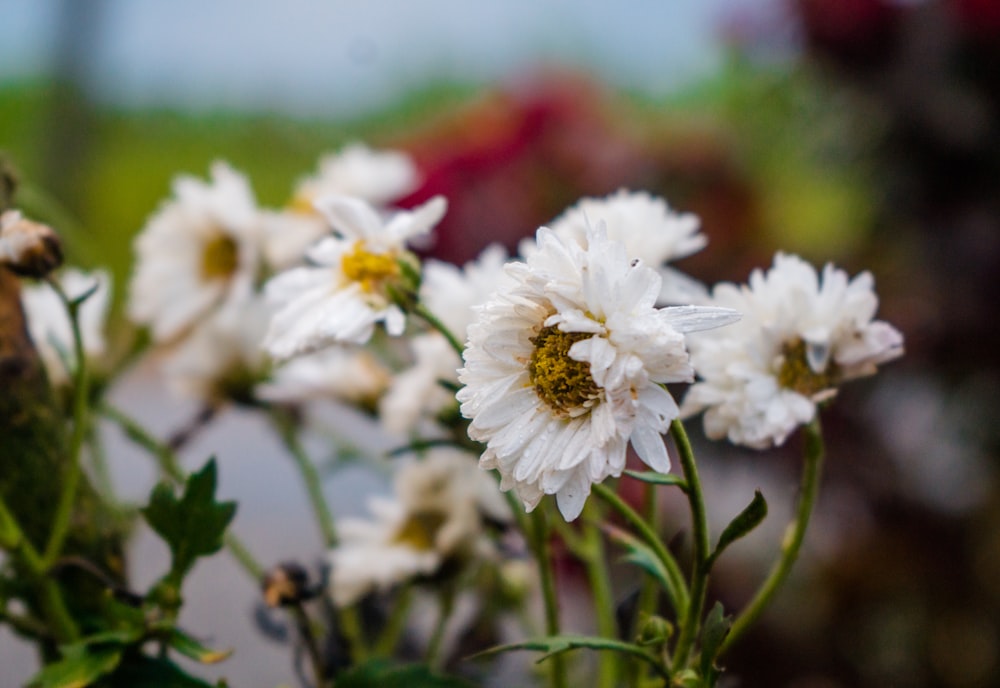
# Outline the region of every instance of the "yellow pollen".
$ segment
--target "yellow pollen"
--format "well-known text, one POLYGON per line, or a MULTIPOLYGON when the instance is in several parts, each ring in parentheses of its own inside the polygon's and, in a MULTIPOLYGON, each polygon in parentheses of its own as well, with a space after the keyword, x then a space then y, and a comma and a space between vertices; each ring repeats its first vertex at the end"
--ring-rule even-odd
POLYGON ((531 341, 535 347, 528 365, 529 377, 540 399, 559 415, 568 415, 575 410, 588 407, 600 394, 600 389, 592 379, 589 363, 575 360, 569 356, 569 351, 574 343, 593 337, 592 333, 572 332, 563 332, 555 326, 544 327, 531 341))
POLYGON ((438 511, 419 511, 410 515, 393 538, 394 543, 403 545, 419 551, 433 550, 438 532, 446 521, 444 514, 438 511))
POLYGON ((835 387, 839 367, 831 361, 823 372, 815 373, 809 365, 806 355, 806 344, 800 337, 796 339, 785 343, 782 348, 782 362, 777 374, 779 385, 784 388, 792 390, 807 397, 811 397, 820 392, 835 387))
POLYGON ((343 256, 341 266, 344 275, 351 281, 360 283, 365 292, 372 293, 386 280, 397 276, 400 271, 394 254, 378 254, 369 252, 365 250, 363 241, 357 241, 352 251, 343 256))
POLYGON ((228 235, 218 230, 205 245, 202 254, 200 275, 204 281, 229 278, 236 271, 238 264, 238 248, 236 242, 228 235))

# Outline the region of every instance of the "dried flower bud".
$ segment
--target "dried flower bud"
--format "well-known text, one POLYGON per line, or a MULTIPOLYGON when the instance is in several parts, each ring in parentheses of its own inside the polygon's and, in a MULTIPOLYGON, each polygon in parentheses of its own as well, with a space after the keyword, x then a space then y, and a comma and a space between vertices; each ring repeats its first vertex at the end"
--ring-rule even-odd
POLYGON ((276 566, 264 576, 262 583, 262 590, 265 603, 271 607, 281 607, 299 603, 310 598, 313 594, 308 585, 308 574, 302 566, 293 562, 286 562, 276 566))
POLYGON ((19 211, 9 210, 0 214, 0 265, 4 265, 17 274, 24 277, 42 278, 62 264, 63 257, 61 242, 54 230, 46 225, 25 219, 19 211))

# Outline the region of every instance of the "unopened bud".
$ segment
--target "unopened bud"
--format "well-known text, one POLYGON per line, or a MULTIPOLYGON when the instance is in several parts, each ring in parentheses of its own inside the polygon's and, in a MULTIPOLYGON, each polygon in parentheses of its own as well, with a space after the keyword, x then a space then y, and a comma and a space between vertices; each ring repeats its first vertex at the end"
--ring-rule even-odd
POLYGON ((669 640, 673 633, 673 625, 665 619, 657 615, 650 615, 643 621, 637 640, 639 644, 644 646, 657 645, 663 645, 669 640))
POLYGON ((19 211, 9 210, 0 214, 0 263, 22 277, 42 278, 61 265, 63 258, 61 241, 55 231, 46 225, 25 219, 19 211))
POLYGON ((293 562, 286 562, 276 566, 266 574, 262 582, 262 590, 265 603, 271 607, 281 607, 300 603, 312 596, 308 583, 308 574, 302 566, 293 562))

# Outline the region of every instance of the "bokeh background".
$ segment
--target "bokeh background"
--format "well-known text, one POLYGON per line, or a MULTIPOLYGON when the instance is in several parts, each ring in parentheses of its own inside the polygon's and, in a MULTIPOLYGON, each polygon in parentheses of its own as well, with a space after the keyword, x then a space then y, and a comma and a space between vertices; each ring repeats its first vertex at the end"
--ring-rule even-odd
MULTIPOLYGON (((130 241, 180 172, 205 175, 212 160, 225 159, 249 175, 261 203, 279 206, 321 155, 356 139, 411 151, 425 178, 409 203, 443 192, 451 206, 430 253, 462 263, 490 240, 511 246, 580 197, 631 187, 664 194, 676 208, 700 214, 710 245, 679 265, 702 281, 742 281, 780 249, 876 276, 881 315, 905 333, 908 354, 875 377, 848 386, 824 418, 829 441, 827 473, 803 562, 776 605, 729 659, 730 686, 803 688, 1000 686, 1000 491, 997 484, 1000 393, 1000 3, 995 0, 733 0, 603 3, 593 0, 496 3, 306 0, 254 4, 234 0, 3 0, 0 4, 0 150, 21 172, 20 206, 63 231, 73 263, 113 270, 121 304, 131 259, 130 241)), ((267 558, 320 557, 295 476, 272 462, 273 438, 254 436, 252 420, 233 410, 188 449, 193 466, 213 451, 220 456, 223 493, 243 502, 235 528, 267 558)), ((747 598, 773 553, 797 485, 798 442, 776 452, 743 452, 699 441, 707 488, 721 527, 760 486, 773 508, 765 528, 725 556, 713 594, 734 608, 747 598)), ((253 619, 254 589, 223 563, 210 562, 193 576, 189 623, 238 651, 220 672, 241 686, 293 683, 287 652, 258 634, 253 619)), ((158 392, 140 377, 113 395, 163 433, 184 422, 184 407, 158 407, 158 392)), ((155 478, 142 456, 113 436, 108 439, 124 494, 139 501, 155 478)), ((19 685, 33 672, 33 660, 11 636, 0 633, 0 685, 19 685)), ((164 554, 139 534, 131 560, 138 579, 164 554)), ((340 512, 359 511, 363 500, 329 483, 340 512)))

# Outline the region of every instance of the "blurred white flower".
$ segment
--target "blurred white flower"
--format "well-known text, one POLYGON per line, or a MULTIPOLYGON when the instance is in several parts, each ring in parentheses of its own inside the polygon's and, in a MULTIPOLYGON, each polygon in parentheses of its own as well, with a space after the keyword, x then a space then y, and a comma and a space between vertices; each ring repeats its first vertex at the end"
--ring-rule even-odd
POLYGON ((555 494, 560 511, 568 521, 578 517, 593 484, 622 473, 629 441, 641 459, 657 471, 667 472, 671 464, 661 435, 678 414, 677 404, 662 385, 694 378, 682 333, 727 324, 739 316, 726 309, 687 307, 657 309, 654 305, 661 287, 658 273, 628 258, 624 244, 610 240, 601 226, 587 231, 585 246, 542 227, 537 234, 537 249, 523 262, 506 266, 514 285, 501 291, 479 309, 479 320, 469 328, 469 339, 459 380, 466 386, 457 393, 463 415, 471 420, 469 436, 488 444, 479 465, 500 470, 502 490, 515 489, 527 509, 533 509, 544 494, 555 494))
POLYGON ((383 322, 388 333, 394 336, 402 334, 405 324, 405 313, 389 298, 388 289, 404 287, 405 279, 398 261, 404 260, 416 264, 416 258, 405 249, 409 239, 429 232, 445 213, 446 201, 439 196, 411 211, 399 212, 385 219, 369 204, 359 199, 344 197, 327 197, 316 202, 338 236, 323 239, 309 251, 308 258, 317 266, 295 268, 277 275, 265 287, 268 297, 277 309, 264 343, 271 355, 280 360, 338 343, 363 344, 369 340, 377 322, 383 322))
POLYGON ((304 213, 288 209, 279 211, 263 211, 261 215, 263 240, 263 254, 268 270, 275 272, 282 271, 303 263, 309 248, 330 232, 327 222, 317 213, 304 213))
POLYGON ((778 253, 769 272, 753 271, 748 285, 719 284, 713 291, 712 305, 736 309, 744 315, 739 324, 719 332, 689 338, 691 356, 700 380, 687 393, 682 407, 686 417, 704 410, 705 433, 712 438, 728 437, 731 442, 757 448, 781 445, 796 427, 812 420, 817 403, 835 395, 837 385, 850 379, 875 373, 877 365, 902 355, 904 337, 888 323, 873 320, 878 305, 871 274, 865 271, 849 281, 846 273, 827 263, 821 281, 814 267, 795 256, 778 253))
POLYGON ((198 323, 178 347, 171 351, 163 366, 164 374, 170 389, 179 395, 215 404, 227 400, 250 402, 254 397, 254 386, 266 376, 269 361, 259 345, 269 322, 270 308, 259 295, 237 301, 231 301, 198 323))
MULTIPOLYGON (((51 382, 57 386, 69 382, 68 365, 75 370, 74 343, 71 323, 66 308, 52 287, 43 282, 32 285, 25 285, 22 290, 22 301, 31 337, 42 360, 51 382)), ((69 299, 77 298, 96 286, 96 290, 81 305, 78 311, 78 319, 84 351, 88 359, 98 359, 105 351, 104 329, 110 300, 111 282, 110 274, 104 271, 85 272, 68 267, 59 276, 59 283, 69 299)))
POLYGON ((210 184, 188 176, 179 177, 173 184, 175 197, 163 205, 150 219, 135 241, 136 265, 130 288, 128 311, 134 322, 150 326, 154 341, 161 341, 175 338, 229 298, 242 299, 252 290, 259 264, 261 233, 260 217, 253 194, 245 177, 222 162, 212 165, 210 184))
POLYGON ((415 164, 406 153, 391 150, 375 151, 358 142, 346 146, 336 154, 323 156, 320 160, 317 174, 301 181, 295 191, 291 207, 311 213, 313 203, 324 196, 339 195, 356 197, 378 206, 389 204, 414 190, 419 182, 419 175, 415 164))
POLYGON ((367 408, 373 408, 379 398, 389 385, 391 378, 390 373, 374 354, 367 349, 348 347, 336 347, 295 358, 273 371, 271 380, 259 387, 257 391, 259 398, 275 402, 301 402, 326 399, 338 399, 367 408))
POLYGON ((373 590, 384 590, 399 583, 436 573, 448 559, 481 554, 490 546, 484 541, 483 518, 506 522, 510 514, 491 477, 478 470, 474 456, 458 450, 438 449, 429 452, 425 458, 407 463, 394 476, 394 492, 391 498, 375 497, 368 503, 375 520, 345 519, 339 525, 340 542, 331 553, 331 594, 338 606, 350 605, 373 590))
MULTIPOLYGON (((586 246, 587 227, 604 221, 609 239, 623 243, 628 257, 642 261, 659 272, 662 280, 658 303, 683 304, 704 302, 708 292, 702 284, 683 273, 664 264, 693 254, 706 246, 708 238, 700 232, 700 219, 692 213, 676 213, 664 199, 645 192, 621 189, 603 198, 583 198, 550 223, 549 228, 561 237, 573 239, 582 246, 586 246)), ((521 243, 521 255, 529 254, 533 247, 530 240, 521 243)))

